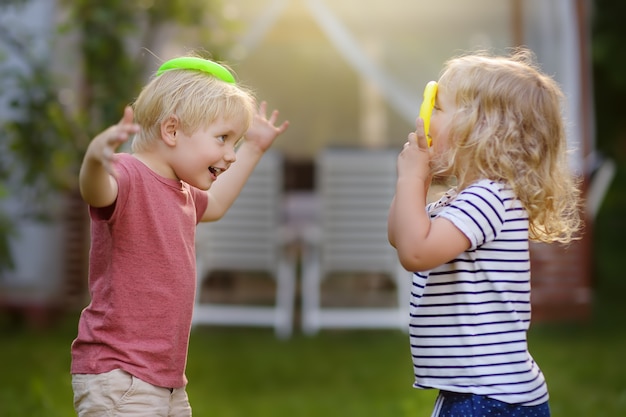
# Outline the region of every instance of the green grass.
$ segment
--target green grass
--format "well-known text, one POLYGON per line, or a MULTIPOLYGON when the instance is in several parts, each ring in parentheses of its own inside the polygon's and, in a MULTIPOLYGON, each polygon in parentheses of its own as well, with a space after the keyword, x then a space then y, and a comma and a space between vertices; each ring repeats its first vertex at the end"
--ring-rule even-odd
POLYGON ((312 338, 299 335, 288 341, 277 341, 269 331, 258 330, 254 331, 202 329, 194 332, 188 367, 189 395, 197 415, 242 416, 386 416, 425 415, 430 407, 433 393, 415 393, 411 388, 411 367, 406 336, 398 332, 324 332, 312 338))
MULTIPOLYGON (((270 329, 254 329, 198 328, 192 333, 187 373, 190 381, 188 391, 195 416, 246 417, 314 416, 319 417, 430 416, 435 392, 411 389, 412 376, 407 334, 391 331, 323 332, 313 338, 297 334, 288 341, 277 340, 270 329)), ((595 261, 594 266, 595 309, 592 319, 586 324, 533 325, 529 337, 530 350, 546 375, 550 392, 553 417, 626 417, 626 304, 623 300, 626 289, 622 261, 625 252, 626 220, 626 169, 622 166, 594 228, 595 261)), ((69 368, 69 348, 76 331, 77 314, 67 318, 53 328, 44 331, 12 326, 0 312, 0 417, 64 417, 73 415, 69 368)))
MULTIPOLYGON (((192 334, 187 373, 190 381, 188 391, 195 416, 243 417, 318 416, 430 416, 435 392, 414 390, 411 386, 412 379, 407 335, 393 331, 326 331, 312 338, 297 334, 288 341, 277 340, 269 329, 198 328, 192 334)), ((535 325, 530 335, 531 350, 546 375, 551 393, 551 404, 554 417, 626 416, 626 331, 615 322, 596 325, 535 325)), ((69 345, 75 334, 76 318, 71 316, 53 329, 41 331, 3 327, 0 349, 3 376, 0 380, 0 417, 73 416, 69 370, 69 345)), ((615 305, 613 312, 625 317, 626 309, 615 305)))
POLYGON ((3 320, 2 332, 0 332, 0 396, 0 417, 34 416, 45 416, 50 417, 71 416, 73 412, 69 371, 69 343, 71 339, 71 331, 68 325, 44 331, 16 328, 3 320))

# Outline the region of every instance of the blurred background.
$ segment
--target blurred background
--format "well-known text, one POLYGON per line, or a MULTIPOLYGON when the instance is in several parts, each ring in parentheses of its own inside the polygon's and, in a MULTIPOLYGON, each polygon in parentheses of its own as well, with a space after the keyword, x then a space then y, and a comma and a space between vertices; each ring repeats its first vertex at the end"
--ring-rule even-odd
MULTIPOLYGON (((561 84, 567 99, 565 110, 573 170, 583 179, 585 229, 581 240, 569 246, 533 245, 533 325, 530 336, 531 350, 547 375, 554 416, 626 416, 626 329, 623 296, 626 286, 620 261, 625 252, 626 214, 626 124, 620 110, 626 98, 626 4, 620 0, 392 0, 380 1, 334 0, 3 0, 0 4, 0 340, 0 373, 13 376, 0 383, 0 416, 72 415, 69 379, 69 351, 79 312, 88 302, 86 271, 89 239, 87 214, 76 188, 78 167, 90 138, 119 119, 124 106, 132 101, 157 67, 167 59, 195 50, 230 66, 240 82, 292 124, 273 146, 281 157, 283 206, 278 214, 285 223, 301 218, 314 223, 318 199, 317 160, 327 149, 400 149, 414 125, 425 83, 438 77, 443 61, 462 52, 484 48, 503 53, 510 47, 525 45, 534 51, 541 67, 561 84)), ((412 390, 408 337, 401 331, 373 329, 323 331, 313 336, 300 333, 297 295, 293 337, 281 341, 267 328, 199 326, 192 334, 188 371, 191 382, 189 392, 196 415, 430 415, 433 393, 412 390)), ((233 284, 221 284, 215 288, 227 292, 233 284)), ((243 286, 244 293, 258 287, 243 286)))

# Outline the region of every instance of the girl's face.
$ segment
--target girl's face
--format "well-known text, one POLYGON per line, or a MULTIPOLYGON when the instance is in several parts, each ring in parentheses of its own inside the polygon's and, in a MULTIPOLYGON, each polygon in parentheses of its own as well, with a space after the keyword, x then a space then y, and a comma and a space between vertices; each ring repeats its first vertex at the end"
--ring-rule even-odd
POLYGON ((175 149, 170 160, 170 164, 177 178, 199 189, 208 190, 220 174, 227 170, 236 159, 235 150, 238 143, 245 133, 243 123, 235 118, 229 120, 219 119, 212 123, 208 127, 200 128, 190 135, 188 135, 178 129, 175 149))
POLYGON ((431 119, 430 129, 429 133, 432 138, 432 146, 438 155, 449 148, 449 130, 452 118, 457 109, 454 97, 445 87, 439 86, 431 119))
POLYGON ((453 116, 457 109, 454 95, 444 86, 439 85, 430 123, 430 129, 429 133, 432 139, 432 144, 434 156, 431 162, 435 171, 448 161, 439 161, 443 157, 450 148, 450 140, 449 134, 453 116))

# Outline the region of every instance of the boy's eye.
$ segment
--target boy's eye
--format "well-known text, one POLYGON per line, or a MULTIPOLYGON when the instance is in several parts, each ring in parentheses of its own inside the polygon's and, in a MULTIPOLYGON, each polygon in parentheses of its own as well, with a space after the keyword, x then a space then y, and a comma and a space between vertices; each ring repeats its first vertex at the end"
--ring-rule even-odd
POLYGON ((217 137, 218 141, 222 142, 220 143, 225 143, 227 139, 227 135, 221 135, 217 137))

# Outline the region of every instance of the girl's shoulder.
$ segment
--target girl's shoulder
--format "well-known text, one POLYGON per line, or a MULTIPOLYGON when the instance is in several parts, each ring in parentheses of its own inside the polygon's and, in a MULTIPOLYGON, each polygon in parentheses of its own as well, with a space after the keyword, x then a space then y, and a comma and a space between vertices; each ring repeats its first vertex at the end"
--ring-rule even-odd
POLYGON ((498 194, 502 192, 511 189, 505 183, 488 179, 481 179, 472 183, 468 186, 461 192, 468 190, 473 190, 482 189, 487 190, 491 192, 498 193, 498 194))
POLYGON ((494 207, 502 207, 498 210, 505 210, 513 207, 519 204, 519 200, 516 197, 511 187, 505 183, 488 179, 481 179, 460 190, 454 187, 445 192, 437 201, 432 203, 427 206, 429 212, 436 212, 452 205, 458 205, 464 203, 475 204, 488 204, 494 207))
POLYGON ((475 182, 458 193, 457 199, 480 205, 487 205, 504 218, 513 216, 517 218, 518 216, 526 217, 527 215, 523 205, 512 188, 508 183, 486 179, 482 179, 475 182))
POLYGON ((486 179, 482 179, 476 181, 457 193, 458 196, 470 194, 484 196, 491 195, 497 198, 503 202, 508 201, 517 200, 516 196, 512 188, 507 183, 486 179))

